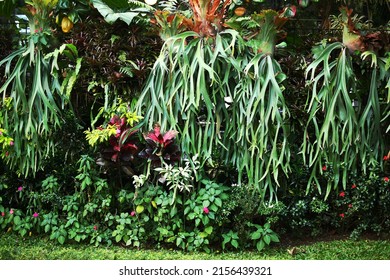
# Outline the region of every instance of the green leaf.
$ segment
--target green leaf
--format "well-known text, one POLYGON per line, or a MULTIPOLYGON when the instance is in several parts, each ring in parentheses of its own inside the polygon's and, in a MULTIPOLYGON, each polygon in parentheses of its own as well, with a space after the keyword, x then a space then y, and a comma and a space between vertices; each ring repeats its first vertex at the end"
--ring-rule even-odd
POLYGON ((225 235, 227 234, 223 235, 223 237, 224 239, 222 244, 225 244, 230 242, 231 240, 231 236, 229 235, 225 235))
POLYGON ((191 212, 193 213, 189 213, 187 217, 188 217, 189 220, 193 220, 195 217, 195 213, 191 212))
POLYGON ((65 237, 61 235, 60 235, 57 240, 59 240, 57 241, 61 244, 64 244, 65 240, 65 237))
POLYGON ((251 234, 251 239, 254 240, 260 239, 261 235, 262 234, 258 231, 254 232, 251 234))
POLYGON ((142 12, 146 12, 150 10, 146 8, 147 6, 143 8, 134 9, 133 11, 125 12, 116 12, 101 0, 94 0, 92 1, 94 6, 104 18, 107 22, 111 24, 118 20, 118 19, 123 21, 129 25, 134 19, 136 17, 142 12))
POLYGON ((158 205, 161 205, 163 201, 160 197, 159 197, 155 199, 155 203, 158 205))
POLYGON ((210 235, 213 231, 213 227, 211 226, 207 226, 209 227, 206 227, 204 231, 208 234, 210 235))
POLYGON ((239 246, 239 245, 238 241, 234 239, 234 240, 231 241, 231 245, 235 248, 237 249, 239 246))
POLYGON ((15 216, 13 219, 13 223, 17 226, 20 225, 21 221, 21 220, 19 216, 15 216))
POLYGON ((272 241, 275 242, 280 242, 280 241, 277 235, 275 234, 271 234, 273 235, 270 235, 272 241))
POLYGON ((210 221, 209 215, 202 215, 201 217, 203 225, 208 225, 210 221))
POLYGON ((263 239, 266 244, 269 245, 271 241, 271 238, 268 234, 264 236, 263 239))
POLYGON ((212 204, 209 206, 209 210, 214 211, 212 212, 217 212, 218 211, 218 207, 214 204, 212 204))
POLYGON ((263 250, 266 244, 265 244, 263 240, 259 240, 261 241, 257 242, 256 247, 258 251, 259 251, 263 250))
POLYGON ((140 214, 145 210, 143 209, 145 209, 143 205, 137 205, 136 210, 137 213, 140 214))

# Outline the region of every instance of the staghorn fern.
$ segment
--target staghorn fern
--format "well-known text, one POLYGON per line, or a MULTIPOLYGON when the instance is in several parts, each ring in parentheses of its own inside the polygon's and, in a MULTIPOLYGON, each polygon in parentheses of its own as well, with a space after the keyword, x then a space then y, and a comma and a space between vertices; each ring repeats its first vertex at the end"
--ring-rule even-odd
MULTIPOLYGON (((282 82, 286 78, 277 61, 272 57, 272 53, 254 52, 245 42, 238 32, 232 29, 226 29, 222 31, 217 28, 212 30, 200 28, 197 24, 187 25, 199 32, 189 31, 183 32, 166 39, 165 43, 137 103, 137 113, 145 116, 144 126, 149 127, 156 123, 160 124, 162 130, 177 130, 182 152, 191 155, 198 154, 202 162, 208 161, 212 165, 218 161, 237 169, 239 183, 253 185, 262 199, 275 200, 280 178, 288 173, 290 153, 287 141, 289 134, 288 119, 289 113, 283 97, 282 82), (227 106, 226 100, 229 99, 233 101, 227 106)), ((263 36, 255 39, 267 41, 273 49, 276 32, 272 32, 272 36, 263 36)), ((222 14, 215 11, 206 13, 214 17, 222 14)), ((216 7, 208 1, 212 10, 216 7)), ((266 24, 271 25, 275 23, 270 20, 266 24)), ((198 13, 197 18, 198 22, 202 13, 198 13)))
MULTIPOLYGON (((5 162, 21 176, 35 175, 38 170, 42 168, 44 159, 53 153, 57 141, 53 137, 54 132, 62 124, 61 111, 67 98, 61 88, 56 55, 46 55, 45 50, 49 45, 51 33, 49 23, 52 8, 39 1, 33 1, 34 7, 34 13, 27 13, 31 30, 36 31, 28 36, 28 44, 16 50, 0 62, 0 66, 5 65, 5 74, 6 80, 0 88, 0 93, 2 100, 0 108, 4 117, 2 124, 14 140, 13 151, 5 158, 5 162)), ((63 84, 64 90, 73 86, 74 79, 69 79, 63 84)))
POLYGON ((358 118, 352 105, 352 101, 349 95, 349 90, 355 88, 354 82, 355 76, 352 66, 352 61, 343 44, 337 42, 324 47, 317 48, 317 53, 316 58, 309 66, 306 71, 306 75, 312 85, 312 95, 308 106, 309 118, 305 130, 305 136, 303 140, 302 151, 305 161, 312 169, 310 178, 308 184, 308 190, 313 182, 321 193, 322 190, 318 178, 318 173, 323 174, 322 167, 328 164, 332 164, 334 176, 334 181, 328 181, 326 192, 327 197, 332 189, 337 187, 341 179, 344 187, 346 186, 348 170, 356 169, 356 156, 358 152, 358 118), (337 60, 332 60, 332 51, 341 50, 337 60), (324 114, 322 121, 321 114, 324 114), (315 73, 319 70, 318 74, 315 73))
POLYGON ((350 170, 358 171, 360 168, 365 174, 370 167, 375 167, 385 151, 384 135, 382 127, 386 119, 385 110, 380 101, 380 96, 385 93, 381 85, 382 81, 387 82, 390 74, 385 70, 385 61, 379 58, 372 52, 366 52, 361 55, 364 60, 369 56, 372 58, 371 75, 364 74, 368 79, 361 78, 358 82, 356 74, 357 70, 353 63, 353 57, 346 46, 339 42, 315 48, 315 60, 308 67, 306 73, 312 92, 308 106, 309 118, 305 130, 305 135, 302 146, 302 151, 305 161, 311 169, 311 174, 307 188, 307 192, 314 184, 321 193, 322 189, 318 177, 326 171, 322 167, 328 165, 332 168, 333 178, 326 183, 326 198, 333 189, 338 189, 340 185, 345 189, 350 170), (368 82, 369 93, 366 98, 359 88, 363 82, 368 82), (352 99, 357 99, 361 105, 355 109, 352 104, 352 99), (339 50, 337 58, 333 60, 333 54, 339 50))

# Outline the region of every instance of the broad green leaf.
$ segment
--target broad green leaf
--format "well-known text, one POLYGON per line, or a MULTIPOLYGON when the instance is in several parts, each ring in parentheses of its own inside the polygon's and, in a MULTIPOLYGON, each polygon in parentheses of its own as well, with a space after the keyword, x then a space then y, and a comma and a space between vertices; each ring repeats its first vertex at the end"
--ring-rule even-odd
POLYGON ((213 227, 211 226, 207 226, 209 227, 206 227, 204 231, 208 234, 210 235, 213 231, 213 227))
POLYGON ((147 7, 134 9, 132 11, 122 12, 117 12, 115 11, 109 6, 102 1, 100 0, 94 0, 92 1, 94 6, 104 18, 107 22, 111 24, 118 20, 122 20, 123 21, 129 25, 134 19, 136 17, 141 13, 147 12, 149 9, 145 8, 147 7))
POLYGON ((256 247, 258 251, 259 251, 263 250, 266 244, 265 244, 263 240, 259 240, 261 241, 257 242, 256 247))
POLYGON ((263 239, 266 244, 269 245, 271 241, 271 238, 268 234, 264 236, 263 239))
POLYGON ((261 235, 262 234, 258 231, 254 232, 251 234, 251 239, 254 240, 260 239, 261 235))
POLYGON ((20 225, 21 221, 21 220, 19 216, 15 216, 13 219, 13 223, 17 226, 20 225))
POLYGON ((218 207, 222 207, 222 200, 220 198, 216 198, 214 202, 218 207))
POLYGON ((65 240, 65 237, 61 235, 60 235, 57 240, 59 240, 57 241, 61 244, 64 244, 65 240))
POLYGON ((231 245, 235 248, 237 249, 239 246, 239 245, 238 241, 234 239, 234 240, 231 241, 231 245))
POLYGON ((280 242, 280 241, 277 235, 275 234, 271 234, 270 237, 273 242, 280 242))

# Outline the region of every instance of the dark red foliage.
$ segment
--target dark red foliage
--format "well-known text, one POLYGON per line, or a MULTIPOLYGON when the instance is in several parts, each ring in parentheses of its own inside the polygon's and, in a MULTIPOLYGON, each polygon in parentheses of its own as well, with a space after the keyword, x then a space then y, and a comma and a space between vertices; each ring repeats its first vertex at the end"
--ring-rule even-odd
POLYGON ((137 154, 139 150, 138 144, 138 140, 136 137, 132 137, 139 131, 128 125, 125 118, 121 118, 117 116, 115 116, 110 120, 109 125, 115 125, 117 128, 117 133, 111 136, 109 140, 108 146, 104 146, 101 151, 102 158, 98 159, 98 164, 105 166, 111 163, 116 163, 121 165, 122 167, 127 165, 129 167, 124 170, 128 175, 132 175, 132 170, 130 167, 131 163, 134 161, 137 154))
POLYGON ((144 138, 147 143, 145 149, 139 153, 139 157, 147 159, 151 161, 153 166, 160 166, 163 161, 168 164, 172 164, 180 160, 181 154, 178 145, 174 144, 174 139, 177 135, 177 131, 169 130, 165 134, 161 134, 159 125, 155 125, 154 129, 149 132, 144 134, 144 138))

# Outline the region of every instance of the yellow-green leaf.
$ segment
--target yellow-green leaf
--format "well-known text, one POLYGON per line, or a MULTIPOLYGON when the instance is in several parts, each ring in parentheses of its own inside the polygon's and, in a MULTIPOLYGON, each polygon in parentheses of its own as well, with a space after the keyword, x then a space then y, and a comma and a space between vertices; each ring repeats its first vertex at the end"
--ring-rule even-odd
POLYGON ((136 208, 136 210, 137 214, 141 214, 144 210, 144 206, 140 205, 139 204, 136 208))

